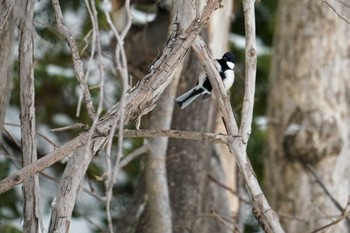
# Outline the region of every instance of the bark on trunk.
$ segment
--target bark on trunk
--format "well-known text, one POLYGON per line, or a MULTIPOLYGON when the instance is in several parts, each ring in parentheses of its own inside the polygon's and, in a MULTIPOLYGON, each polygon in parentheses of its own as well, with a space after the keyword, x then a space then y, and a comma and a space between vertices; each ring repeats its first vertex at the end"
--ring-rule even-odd
POLYGON ((0 42, 1 40, 0 47, 0 146, 2 143, 2 128, 4 125, 6 111, 11 90, 11 82, 12 76, 11 71, 12 63, 12 59, 11 53, 13 37, 14 25, 14 21, 12 7, 9 1, 3 0, 0 3, 1 8, 0 13, 1 17, 0 18, 0 42))
MULTIPOLYGON (((206 219, 201 218, 202 213, 202 206, 205 195, 205 188, 207 173, 209 168, 210 156, 212 153, 211 144, 204 142, 200 142, 184 140, 170 139, 168 148, 167 161, 168 178, 173 216, 173 232, 184 232, 188 231, 195 232, 206 219)), ((183 130, 204 132, 213 131, 214 121, 214 110, 211 104, 211 99, 202 100, 199 98, 185 109, 175 108, 172 124, 172 129, 179 129, 183 130)), ((180 80, 179 89, 178 93, 182 93, 186 90, 195 85, 197 77, 202 70, 202 67, 198 61, 194 53, 190 52, 184 67, 184 71, 180 80)))
MULTIPOLYGON (((33 26, 34 0, 28 0, 18 6, 25 17, 20 19, 20 34, 19 57, 20 83, 21 121, 21 131, 22 137, 21 141, 22 145, 23 166, 27 166, 37 161, 37 152, 35 138, 36 133, 35 114, 35 107, 34 105, 35 101, 34 78, 33 47, 33 26)), ((39 226, 39 204, 40 200, 39 193, 39 185, 38 174, 36 174, 23 183, 24 207, 24 221, 23 232, 34 233, 38 232, 39 226)))
MULTIPOLYGON (((299 2, 291 0, 285 0, 280 2, 278 13, 275 38, 275 47, 272 62, 270 81, 271 88, 269 98, 268 115, 269 119, 268 136, 268 152, 265 163, 266 169, 265 182, 271 203, 280 216, 286 232, 308 232, 329 223, 342 213, 348 201, 350 183, 348 178, 350 174, 350 165, 348 157, 350 146, 348 138, 350 131, 349 123, 350 119, 349 107, 350 101, 350 62, 349 58, 350 50, 350 27, 332 11, 332 9, 321 1, 307 1, 299 2), (329 190, 330 194, 326 194, 325 189, 321 187, 320 183, 324 184, 325 188, 329 190)), ((333 225, 321 232, 350 232, 348 220, 333 225)))
MULTIPOLYGON (((148 145, 149 143, 150 152, 147 156, 145 170, 148 201, 147 211, 148 209, 147 217, 150 221, 150 228, 152 233, 172 233, 172 226, 170 205, 166 169, 166 155, 169 139, 165 137, 160 137, 158 138, 151 138, 147 139, 148 145)), ((157 107, 152 112, 150 119, 150 128, 155 129, 170 129, 174 105, 173 100, 175 96, 178 78, 175 78, 157 102, 157 107)))

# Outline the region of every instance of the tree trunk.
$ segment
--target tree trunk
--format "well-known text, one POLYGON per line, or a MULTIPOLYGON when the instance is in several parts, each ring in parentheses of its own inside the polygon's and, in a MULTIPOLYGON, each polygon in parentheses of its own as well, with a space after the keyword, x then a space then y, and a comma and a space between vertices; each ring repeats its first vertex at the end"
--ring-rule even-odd
MULTIPOLYGON (((233 202, 229 198, 228 191, 208 179, 208 175, 212 176, 215 180, 232 188, 232 183, 227 184, 234 172, 234 161, 224 160, 225 156, 223 150, 226 146, 216 149, 221 154, 214 154, 213 144, 208 143, 170 139, 167 152, 167 170, 170 195, 173 225, 172 232, 182 232, 190 229, 194 232, 230 232, 229 227, 221 222, 215 215, 231 220, 230 211, 233 202), (232 161, 233 165, 227 173, 223 172, 222 164, 232 165, 232 161), (183 153, 179 158, 174 158, 183 153)), ((159 212, 161 210, 156 200, 165 201, 161 193, 166 190, 159 190, 160 186, 156 184, 161 175, 161 169, 157 172, 156 165, 160 168, 160 159, 151 154, 147 159, 145 169, 148 199, 146 210, 142 216, 137 228, 137 232, 166 232, 163 228, 167 215, 166 213, 162 218, 156 217, 157 213, 156 204, 159 212), (153 225, 158 221, 159 225, 153 225)), ((213 132, 216 114, 211 99, 201 101, 199 97, 193 105, 184 110, 180 110, 176 105, 172 122, 171 129, 178 129, 203 132, 213 132)), ((224 1, 224 9, 220 9, 212 17, 217 20, 211 20, 208 27, 210 47, 213 53, 213 58, 221 57, 227 50, 227 44, 229 31, 230 15, 232 6, 230 1, 224 1)), ((169 30, 171 34, 177 27, 185 29, 195 16, 196 12, 191 6, 201 7, 187 1, 176 1, 172 6, 172 23, 169 30)), ((203 69, 195 55, 191 51, 184 64, 183 71, 178 74, 181 78, 177 95, 192 87, 203 69)), ((167 128, 162 124, 172 118, 159 115, 159 105, 174 106, 174 96, 169 96, 166 91, 157 103, 157 107, 153 111, 146 127, 155 128, 167 128)), ((148 139, 152 149, 151 153, 161 148, 167 140, 161 139, 148 139)), ((152 38, 160 38, 151 35, 153 22, 149 25, 146 35, 152 38)), ((140 63, 140 57, 132 60, 140 63)), ((143 117, 144 124, 147 117, 143 117)), ((133 65, 138 68, 137 62, 133 65)), ((130 48, 135 49, 135 45, 130 48)))
POLYGON ((2 129, 4 125, 6 111, 11 90, 11 78, 12 57, 11 53, 13 38, 14 26, 14 22, 13 11, 11 10, 11 6, 10 1, 2 0, 0 3, 1 8, 0 13, 1 17, 0 18, 0 27, 2 27, 0 30, 0 42, 1 40, 0 47, 0 146, 2 143, 2 129))
MULTIPOLYGON (((148 212, 147 217, 150 221, 150 228, 152 233, 171 233, 172 229, 171 214, 166 169, 166 155, 169 139, 166 137, 160 137, 156 138, 151 138, 147 139, 150 151, 147 156, 145 166, 146 183, 148 199, 148 212)), ((150 128, 157 129, 170 129, 174 105, 172 100, 174 99, 178 81, 178 77, 176 77, 163 94, 157 102, 157 107, 152 112, 150 118, 150 128)))
MULTIPOLYGON (((33 52, 34 52, 33 45, 33 22, 34 8, 35 0, 28 0, 23 2, 18 6, 23 12, 24 18, 20 19, 20 25, 19 23, 20 33, 19 58, 20 90, 21 114, 21 131, 22 137, 21 141, 23 160, 23 166, 27 166, 37 161, 37 153, 35 137, 36 136, 35 109, 34 71, 33 52)), ((39 206, 40 201, 39 188, 39 181, 38 174, 36 174, 23 183, 24 205, 24 224, 23 231, 29 233, 34 233, 38 232, 39 226, 40 209, 39 206)))
MULTIPOLYGON (((168 178, 170 193, 170 197, 173 216, 173 224, 174 232, 186 232, 186 230, 192 232, 202 224, 206 219, 201 218, 203 200, 205 196, 205 189, 207 173, 209 167, 210 157, 212 153, 211 145, 207 142, 202 142, 185 140, 170 139, 168 148, 167 161, 168 178)), ((177 107, 175 109, 171 128, 192 131, 204 132, 213 131, 214 127, 214 110, 210 99, 202 100, 199 98, 184 110, 177 107)), ((185 63, 184 69, 180 81, 178 93, 182 93, 186 90, 195 85, 202 68, 194 53, 191 51, 185 63)))
MULTIPOLYGON (((280 2, 275 35, 275 47, 273 55, 270 79, 270 89, 268 112, 269 121, 268 132, 268 152, 265 163, 266 169, 265 177, 266 189, 272 205, 280 216, 286 232, 308 232, 329 223, 342 213, 348 201, 350 183, 348 178, 350 169, 348 156, 350 149, 348 137, 350 130, 349 124, 350 118, 349 106, 350 102, 350 64, 349 60, 350 42, 350 33, 349 26, 326 4, 321 1, 302 1, 285 0, 280 2)), ((333 225, 321 232, 350 232, 349 219, 333 225)), ((340 3, 335 3, 335 9, 339 9, 340 3)))

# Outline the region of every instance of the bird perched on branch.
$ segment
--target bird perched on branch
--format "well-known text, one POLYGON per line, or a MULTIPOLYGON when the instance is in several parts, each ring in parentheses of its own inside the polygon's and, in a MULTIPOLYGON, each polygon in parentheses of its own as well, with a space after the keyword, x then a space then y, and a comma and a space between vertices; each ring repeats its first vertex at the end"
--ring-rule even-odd
MULTIPOLYGON (((199 78, 195 87, 191 89, 182 95, 176 98, 175 101, 183 110, 198 97, 201 95, 203 95, 202 99, 205 99, 211 96, 212 86, 210 82, 206 73, 203 73, 199 78)), ((235 57, 232 53, 228 52, 223 55, 222 59, 216 59, 215 62, 216 67, 223 81, 226 90, 229 90, 233 84, 234 80, 235 57)))

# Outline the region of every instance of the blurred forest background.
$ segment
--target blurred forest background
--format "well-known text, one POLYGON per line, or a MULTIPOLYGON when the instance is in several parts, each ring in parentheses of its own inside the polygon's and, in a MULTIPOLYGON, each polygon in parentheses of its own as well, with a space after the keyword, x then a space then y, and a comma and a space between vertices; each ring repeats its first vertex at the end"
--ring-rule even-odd
MULTIPOLYGON (((258 62, 253 125, 247 151, 256 175, 272 207, 277 213, 286 232, 311 232, 329 224, 318 232, 349 232, 350 225, 348 200, 350 189, 348 162, 350 122, 349 106, 350 43, 349 4, 341 1, 304 1, 296 4, 291 0, 263 0, 255 3, 258 62)), ((166 148, 169 194, 171 203, 173 232, 263 232, 251 210, 251 202, 233 159, 221 157, 225 149, 214 147, 212 143, 175 139, 170 139, 166 148)), ((35 1, 33 24, 35 108, 37 155, 41 158, 81 133, 85 128, 79 128, 56 132, 50 130, 78 123, 92 125, 77 81, 71 52, 64 37, 57 31, 55 15, 51 0, 35 1)), ((116 28, 120 33, 127 22, 123 22, 124 1, 81 1, 60 1, 65 24, 74 37, 84 68, 94 107, 99 105, 101 66, 104 73, 104 85, 103 114, 120 99, 123 89, 123 82, 115 60, 116 38, 105 15, 105 9, 110 13, 116 28), (97 10, 99 41, 102 55, 97 55, 93 41, 92 23, 87 5, 97 10)), ((160 143, 157 138, 125 137, 123 141, 121 164, 113 190, 111 209, 114 232, 155 232, 149 222, 153 222, 147 202, 153 197, 145 194, 149 184, 148 155, 160 143)), ((2 68, 8 63, 9 69, 1 70, 1 80, 2 85, 1 120, 0 180, 22 167, 20 107, 21 103, 19 55, 20 35, 16 7, 1 0, 1 8, 12 11, 5 20, 7 13, 0 9, 2 22, 9 21, 1 30, 1 41, 2 68)), ((126 35, 124 45, 128 66, 129 83, 132 87, 147 73, 152 63, 161 52, 167 38, 173 10, 169 1, 133 0, 131 4, 132 26, 126 35)), ((193 52, 188 52, 181 68, 175 75, 174 81, 157 104, 162 107, 161 101, 174 107, 167 114, 156 108, 153 113, 142 117, 140 129, 161 129, 168 124, 170 129, 204 132, 213 132, 221 126, 216 122, 217 110, 211 100, 196 101, 193 107, 181 111, 172 100, 194 84, 202 67, 193 52), (169 123, 162 122, 170 114, 169 123)), ((239 122, 244 92, 244 53, 245 49, 243 8, 241 1, 223 1, 224 8, 214 12, 223 15, 222 21, 209 23, 201 35, 208 42, 213 58, 220 58, 225 51, 232 51, 236 57, 235 82, 230 92, 231 105, 239 122)), ((90 163, 76 201, 69 232, 107 232, 109 219, 106 215, 106 152, 99 151, 90 163)), ((23 229, 23 194, 20 185, 0 195, 0 232, 32 232, 23 229)), ((68 159, 64 159, 40 173, 40 210, 43 222, 42 230, 48 231, 52 206, 68 159)), ((115 139, 111 150, 114 157, 118 152, 118 139, 115 139)), ((136 122, 131 122, 124 128, 136 129, 136 122)))

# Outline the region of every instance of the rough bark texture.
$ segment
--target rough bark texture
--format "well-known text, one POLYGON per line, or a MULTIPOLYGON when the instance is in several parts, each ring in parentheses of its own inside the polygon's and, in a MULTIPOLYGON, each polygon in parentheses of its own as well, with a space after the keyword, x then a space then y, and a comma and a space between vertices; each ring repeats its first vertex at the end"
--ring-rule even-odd
MULTIPOLYGON (((350 131, 349 125, 350 87, 350 28, 348 24, 337 16, 328 6, 320 1, 301 1, 285 0, 280 2, 278 14, 275 38, 275 43, 270 80, 271 87, 269 99, 268 115, 269 119, 268 136, 268 152, 266 160, 266 174, 265 181, 271 204, 282 217, 282 223, 287 232, 307 232, 327 224, 340 214, 348 201, 350 183, 348 178, 350 174, 349 152, 350 146, 348 138, 350 131), (310 174, 310 168, 314 171, 336 201, 332 201, 316 181, 315 176, 310 174)), ((323 232, 349 232, 350 226, 345 220, 322 231, 323 232)))
MULTIPOLYGON (((34 103, 35 99, 34 80, 33 45, 33 24, 34 0, 28 0, 17 6, 22 10, 25 17, 20 19, 20 25, 19 23, 20 33, 19 60, 20 80, 21 124, 21 129, 22 139, 21 139, 23 159, 23 167, 31 164, 37 160, 37 152, 35 138, 36 133, 35 118, 35 108, 34 103)), ((23 183, 24 205, 24 221, 23 232, 34 233, 38 232, 39 226, 39 184, 38 175, 36 174, 23 183)))
POLYGON ((4 124, 5 119, 5 115, 9 97, 11 89, 11 70, 12 65, 11 52, 13 38, 14 24, 14 20, 13 15, 9 1, 3 0, 0 3, 1 8, 0 13, 0 42, 1 40, 0 47, 0 146, 2 143, 2 128, 4 124))
MULTIPOLYGON (((87 146, 78 149, 74 155, 70 158, 68 163, 65 169, 61 179, 58 193, 53 203, 53 208, 51 217, 50 221, 49 232, 52 233, 64 233, 69 232, 70 223, 73 210, 86 170, 91 160, 96 152, 92 148, 87 145, 87 146)), ((98 138, 96 143, 100 142, 104 139, 98 138)))
MULTIPOLYGON (((166 155, 169 139, 166 137, 159 137, 147 139, 149 145, 150 151, 146 159, 146 163, 145 170, 148 201, 147 209, 151 227, 150 228, 152 233, 172 233, 172 226, 170 204, 166 168, 166 155)), ((150 119, 150 128, 166 129, 170 129, 173 111, 174 107, 173 100, 175 96, 178 78, 175 78, 157 102, 157 107, 152 112, 150 119)))

